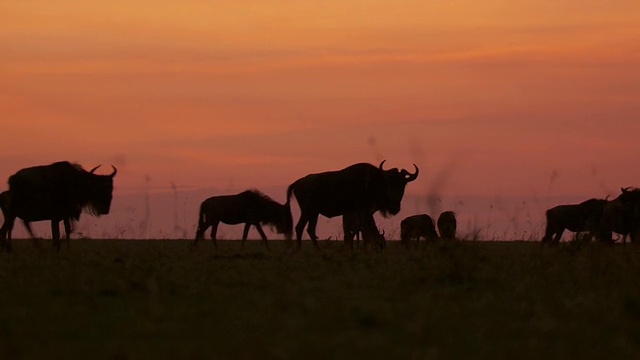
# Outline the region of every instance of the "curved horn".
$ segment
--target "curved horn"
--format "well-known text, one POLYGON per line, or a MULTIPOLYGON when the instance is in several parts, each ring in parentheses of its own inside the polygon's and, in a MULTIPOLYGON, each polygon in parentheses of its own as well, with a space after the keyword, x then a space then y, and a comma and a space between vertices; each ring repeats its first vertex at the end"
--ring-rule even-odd
POLYGON ((418 176, 419 172, 419 168, 414 164, 413 163, 415 170, 416 171, 412 174, 407 172, 406 179, 407 182, 410 182, 416 180, 418 176))
POLYGON ((622 188, 621 186, 621 192, 624 193, 628 192, 631 187, 622 188))
POLYGON ((113 165, 111 165, 113 169, 113 171, 109 176, 113 178, 117 173, 117 168, 113 165))
POLYGON ((380 163, 379 168, 380 170, 384 170, 383 167, 383 165, 386 161, 386 159, 384 160, 380 163))
POLYGON ((91 173, 93 174, 95 171, 96 170, 102 165, 99 165, 90 170, 90 174, 91 173))

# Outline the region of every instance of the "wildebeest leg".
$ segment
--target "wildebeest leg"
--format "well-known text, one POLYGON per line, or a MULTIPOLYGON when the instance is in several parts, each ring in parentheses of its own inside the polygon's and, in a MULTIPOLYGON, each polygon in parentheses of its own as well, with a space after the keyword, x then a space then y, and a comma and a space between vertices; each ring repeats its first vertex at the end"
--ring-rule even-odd
POLYGON ((210 226, 207 222, 203 221, 199 221, 198 227, 196 233, 195 240, 194 238, 193 246, 196 246, 199 241, 204 238, 204 234, 209 227, 210 226))
POLYGON ((218 250, 217 241, 216 239, 217 235, 217 230, 219 223, 219 221, 215 221, 211 223, 211 228, 212 228, 210 236, 213 242, 214 246, 215 249, 218 250))
POLYGON ((36 237, 33 232, 31 228, 30 223, 29 221, 23 220, 23 223, 29 235, 32 239, 35 239, 36 237))
POLYGON ((54 246, 56 248, 56 252, 60 250, 60 236, 59 221, 61 221, 57 219, 53 219, 51 220, 52 238, 54 246))
MULTIPOLYGON (((354 232, 349 228, 348 223, 345 224, 345 222, 343 219, 343 224, 344 248, 348 249, 349 250, 353 249, 354 232)), ((355 233, 356 240, 358 237, 358 233, 355 233)))
POLYGON ((307 229, 307 231, 310 237, 315 248, 318 250, 320 249, 317 241, 316 230, 317 223, 318 219, 318 214, 314 214, 316 215, 310 217, 307 229))
POLYGON ((300 214, 300 218, 295 228, 296 232, 296 251, 300 250, 301 246, 302 236, 304 229, 308 222, 308 215, 304 214, 300 214))
POLYGON ((406 230, 406 227, 403 231, 401 228, 401 233, 400 238, 401 244, 407 249, 408 249, 409 239, 410 241, 410 236, 409 231, 406 230))
POLYGON ((259 223, 255 223, 257 224, 254 224, 264 243, 267 250, 270 251, 267 240, 267 238, 264 232, 259 223))
POLYGON ((69 247, 70 243, 70 237, 72 230, 72 224, 70 219, 68 218, 67 218, 63 220, 63 223, 65 231, 65 238, 66 246, 69 247))
POLYGON ((6 247, 6 240, 7 234, 4 223, 3 225, 0 229, 0 251, 4 252, 6 247))
POLYGON ((39 248, 40 244, 39 239, 36 237, 31 228, 30 223, 29 221, 23 220, 23 223, 30 237, 32 243, 34 247, 39 248))
POLYGON ((554 236, 553 239, 553 245, 558 245, 563 234, 564 230, 565 229, 560 229, 562 230, 557 231, 554 236))
POLYGON ((15 216, 9 215, 5 215, 4 223, 0 229, 0 251, 4 251, 11 252, 13 251, 12 246, 12 241, 11 241, 13 225, 15 221, 15 216))
POLYGON ((244 249, 245 242, 248 236, 249 229, 251 225, 251 224, 247 222, 244 227, 243 232, 243 234, 241 244, 241 248, 244 249))
POLYGON ((550 245, 556 245, 559 240, 559 239, 564 231, 564 229, 561 229, 559 233, 553 228, 548 225, 547 226, 545 232, 545 236, 542 238, 541 243, 543 246, 548 243, 550 245))

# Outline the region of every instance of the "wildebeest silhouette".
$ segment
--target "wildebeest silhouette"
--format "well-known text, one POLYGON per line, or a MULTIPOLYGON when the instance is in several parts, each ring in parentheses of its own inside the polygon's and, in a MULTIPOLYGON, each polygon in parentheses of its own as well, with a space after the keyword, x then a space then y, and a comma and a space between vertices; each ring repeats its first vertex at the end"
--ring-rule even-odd
POLYGON ((456 216, 455 212, 451 211, 445 211, 440 214, 438 218, 437 223, 438 230, 442 239, 449 240, 455 240, 456 238, 457 223, 456 216))
MULTIPOLYGON (((5 218, 10 214, 11 200, 11 192, 8 189, 0 194, 0 209, 3 214, 3 218, 5 218)), ((71 218, 67 218, 63 219, 66 240, 69 241, 73 229, 72 227, 74 222, 79 220, 82 208, 78 208, 78 212, 71 218)), ((11 234, 13 229, 12 225, 1 231, 0 238, 0 249, 11 251, 10 245, 11 234)), ((34 240, 34 245, 36 238, 31 228, 29 221, 22 220, 25 227, 30 237, 34 240)))
POLYGON ((93 173, 99 166, 89 171, 84 170, 80 165, 64 161, 46 165, 30 167, 18 171, 8 179, 9 189, 11 193, 11 200, 0 235, 7 250, 11 250, 10 230, 12 229, 16 217, 28 222, 47 220, 51 220, 52 236, 55 249, 60 250, 60 242, 59 221, 78 218, 83 208, 90 213, 97 216, 108 214, 112 200, 113 182, 117 169, 112 165, 113 171, 110 175, 97 175, 93 173))
POLYGON ((362 235, 363 243, 365 248, 372 246, 377 250, 382 250, 386 245, 386 241, 384 237, 384 232, 379 232, 372 214, 364 213, 351 213, 343 215, 343 230, 345 245, 348 249, 353 249, 353 240, 355 237, 358 241, 361 233, 362 235))
POLYGON ((623 235, 623 243, 629 235, 632 243, 640 243, 640 189, 634 188, 621 188, 621 194, 616 198, 606 203, 603 209, 598 231, 598 238, 605 242, 612 242, 612 232, 623 235))
POLYGON ((574 232, 589 232, 593 238, 598 232, 604 208, 608 202, 606 199, 599 199, 593 198, 577 204, 558 205, 546 211, 546 225, 545 234, 541 241, 543 245, 548 243, 553 245, 558 244, 565 229, 574 232))
POLYGON ((295 196, 301 212, 299 220, 295 228, 297 244, 296 250, 300 250, 303 231, 308 224, 307 231, 316 249, 319 249, 316 233, 316 228, 319 214, 329 218, 350 213, 372 214, 379 210, 383 216, 394 215, 399 212, 406 185, 417 178, 419 171, 418 167, 414 164, 415 172, 410 174, 406 169, 399 170, 395 168, 383 170, 384 161, 377 167, 367 163, 360 163, 349 166, 341 170, 310 174, 297 180, 288 187, 286 204, 289 208, 291 197, 295 196))
POLYGON ((424 238, 427 242, 439 239, 438 238, 434 221, 428 214, 420 214, 409 216, 402 220, 400 224, 401 230, 401 242, 407 248, 411 239, 415 239, 419 242, 420 237, 424 238))
POLYGON ((217 250, 216 233, 220 222, 231 225, 245 223, 242 241, 243 249, 251 224, 256 228, 267 249, 269 248, 266 236, 260 224, 268 224, 274 226, 277 232, 285 235, 286 239, 290 239, 292 231, 292 216, 288 207, 279 203, 257 190, 247 190, 237 194, 210 197, 202 202, 200 208, 196 236, 193 244, 196 245, 204 236, 205 231, 212 226, 211 235, 210 235, 217 250))

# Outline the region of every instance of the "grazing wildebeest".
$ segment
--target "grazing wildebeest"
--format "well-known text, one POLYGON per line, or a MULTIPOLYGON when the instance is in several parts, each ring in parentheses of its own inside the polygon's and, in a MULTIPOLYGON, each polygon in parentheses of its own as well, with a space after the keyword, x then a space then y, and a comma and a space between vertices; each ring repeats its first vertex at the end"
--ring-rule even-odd
POLYGON ((256 228, 264 243, 265 247, 269 249, 266 236, 261 227, 260 223, 275 226, 277 232, 285 234, 286 239, 290 239, 293 225, 290 210, 287 206, 280 204, 269 197, 256 190, 248 190, 238 194, 211 197, 202 202, 199 213, 198 226, 194 242, 195 246, 204 236, 205 231, 211 226, 211 238, 217 250, 216 233, 220 222, 231 225, 245 223, 242 240, 243 249, 251 224, 256 228))
POLYGON ((598 231, 598 238, 605 242, 612 242, 612 231, 623 236, 623 242, 626 242, 626 237, 629 235, 632 243, 640 243, 640 189, 634 188, 621 188, 621 194, 616 198, 606 203, 603 209, 598 231))
POLYGON ((343 215, 343 230, 345 245, 349 248, 353 248, 353 239, 359 240, 360 234, 362 234, 363 241, 365 248, 371 243, 378 250, 382 250, 386 245, 386 241, 384 238, 384 232, 380 233, 377 228, 372 214, 364 213, 349 213, 343 215))
POLYGON ((565 229, 574 232, 590 232, 592 236, 596 236, 605 205, 609 202, 605 199, 597 199, 593 198, 577 204, 559 205, 549 209, 546 212, 546 225, 545 234, 541 241, 543 245, 547 243, 554 244, 558 244, 565 229))
POLYGON ((11 251, 11 241, 10 234, 16 217, 21 219, 27 223, 35 221, 50 220, 51 224, 53 242, 57 251, 60 247, 60 239, 59 222, 66 220, 78 218, 82 209, 86 209, 90 213, 97 216, 108 214, 112 199, 113 179, 117 172, 116 168, 112 165, 113 171, 110 175, 97 175, 93 173, 99 166, 89 171, 84 170, 80 165, 64 161, 46 165, 31 167, 20 170, 10 177, 8 181, 11 198, 9 209, 0 232, 0 238, 5 241, 4 245, 7 250, 11 251))
POLYGON ((455 213, 452 211, 445 211, 440 214, 438 218, 437 223, 438 230, 442 239, 449 240, 455 240, 456 238, 457 222, 455 213))
MULTIPOLYGON (((0 193, 0 209, 3 214, 3 218, 5 218, 10 214, 11 200, 11 192, 8 190, 0 193)), ((72 226, 74 222, 79 220, 80 214, 82 209, 78 208, 77 214, 73 214, 72 218, 67 218, 63 219, 63 222, 65 230, 65 237, 68 242, 72 231, 73 231, 72 226)), ((10 239, 12 230, 8 225, 6 230, 1 231, 0 246, 0 250, 5 250, 5 246, 10 242, 5 242, 6 239, 10 239)), ((29 235, 35 242, 36 238, 31 228, 29 221, 23 220, 23 223, 29 235)))
POLYGON ((405 247, 408 247, 410 240, 415 239, 419 242, 420 237, 424 238, 427 242, 439 239, 438 238, 434 221, 428 214, 420 214, 407 217, 401 221, 401 241, 405 247))
POLYGON ((419 172, 418 168, 414 163, 415 170, 413 174, 404 169, 400 170, 394 168, 387 170, 383 170, 384 161, 377 167, 367 163, 360 163, 349 166, 341 170, 310 174, 297 180, 288 187, 286 204, 289 208, 291 198, 294 194, 301 212, 296 228, 297 251, 300 249, 303 232, 308 223, 307 231, 316 249, 319 249, 316 233, 316 228, 319 214, 329 218, 350 213, 372 214, 379 210, 383 216, 396 215, 400 210, 401 203, 407 183, 415 180, 419 172))

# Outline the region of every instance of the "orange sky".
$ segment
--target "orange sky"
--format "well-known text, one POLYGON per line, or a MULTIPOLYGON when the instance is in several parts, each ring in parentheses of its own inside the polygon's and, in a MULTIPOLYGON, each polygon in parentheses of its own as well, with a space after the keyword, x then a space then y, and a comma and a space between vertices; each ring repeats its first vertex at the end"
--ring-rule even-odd
POLYGON ((540 195, 579 194, 602 196, 623 186, 640 186, 640 144, 640 2, 611 0, 505 1, 492 0, 432 1, 218 1, 20 0, 0 3, 0 179, 23 167, 68 159, 90 168, 99 163, 113 163, 121 169, 116 180, 117 192, 134 191, 146 185, 168 190, 172 183, 180 187, 263 187, 285 185, 308 173, 341 168, 356 162, 388 160, 389 165, 409 168, 414 161, 421 169, 420 179, 407 189, 411 193, 540 195))

